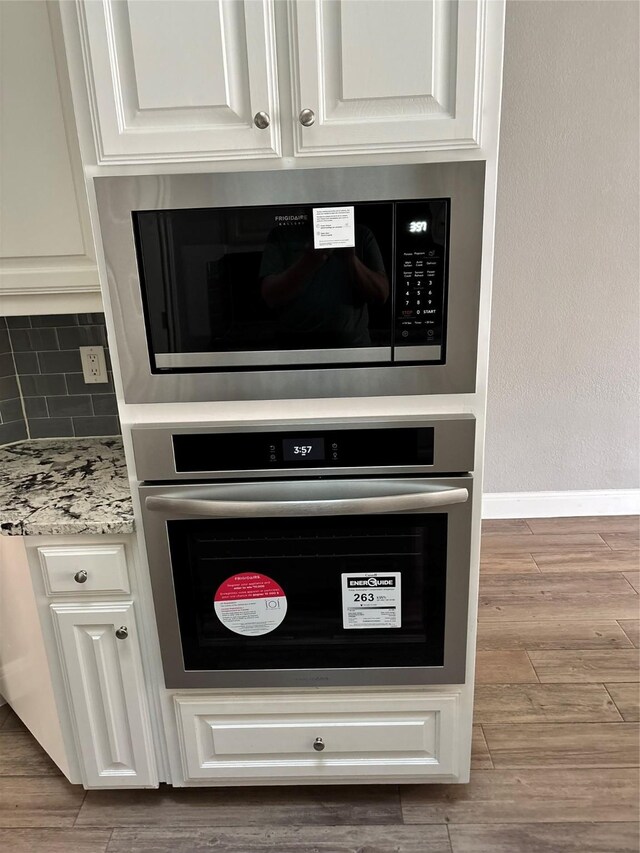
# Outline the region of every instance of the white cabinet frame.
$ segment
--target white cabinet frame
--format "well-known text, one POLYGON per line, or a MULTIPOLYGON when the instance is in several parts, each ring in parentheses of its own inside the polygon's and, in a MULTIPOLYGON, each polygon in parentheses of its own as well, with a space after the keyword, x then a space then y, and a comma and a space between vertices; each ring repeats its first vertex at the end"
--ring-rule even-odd
POLYGON ((486 143, 483 125, 494 123, 495 60, 502 47, 504 0, 74 0, 61 5, 68 56, 73 69, 76 109, 80 111, 86 165, 118 167, 124 174, 129 167, 167 168, 181 164, 217 164, 220 171, 235 168, 291 168, 325 164, 338 156, 362 163, 392 154, 400 161, 443 151, 450 157, 481 150, 486 143), (270 125, 260 131, 252 122, 258 111, 269 114, 270 125), (315 122, 303 128, 298 115, 305 109, 315 112, 315 122))

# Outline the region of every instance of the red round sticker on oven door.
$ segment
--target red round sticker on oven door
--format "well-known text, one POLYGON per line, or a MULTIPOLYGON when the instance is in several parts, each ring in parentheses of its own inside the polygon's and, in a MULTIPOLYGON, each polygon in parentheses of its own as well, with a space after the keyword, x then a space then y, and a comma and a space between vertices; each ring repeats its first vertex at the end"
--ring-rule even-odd
POLYGON ((271 632, 281 624, 285 617, 287 609, 287 601, 284 591, 276 581, 262 574, 251 572, 245 572, 230 577, 220 585, 214 596, 214 608, 217 616, 224 626, 233 632, 247 636, 259 636, 271 632))

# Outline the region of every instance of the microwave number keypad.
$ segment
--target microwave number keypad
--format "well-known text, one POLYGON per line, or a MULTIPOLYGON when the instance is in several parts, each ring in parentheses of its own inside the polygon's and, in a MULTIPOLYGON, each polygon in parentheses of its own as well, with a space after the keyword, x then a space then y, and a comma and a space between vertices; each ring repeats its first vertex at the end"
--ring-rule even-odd
POLYGON ((442 341, 442 329, 444 286, 445 246, 437 243, 432 232, 436 216, 444 217, 446 201, 422 203, 421 209, 417 204, 401 205, 408 209, 399 222, 397 251, 396 290, 395 345, 440 345, 442 341), (415 225, 418 220, 427 227, 416 230, 415 225))

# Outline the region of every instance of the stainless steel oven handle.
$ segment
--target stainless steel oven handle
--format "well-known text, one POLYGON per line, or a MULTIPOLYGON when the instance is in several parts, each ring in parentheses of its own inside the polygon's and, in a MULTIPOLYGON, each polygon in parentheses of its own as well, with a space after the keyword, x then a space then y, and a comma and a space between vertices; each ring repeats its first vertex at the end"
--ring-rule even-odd
POLYGON ((180 515, 210 517, 296 516, 383 513, 428 509, 466 502, 470 496, 466 488, 443 488, 442 490, 357 498, 289 501, 235 501, 211 499, 184 498, 158 495, 147 497, 145 503, 147 509, 170 515, 180 515))

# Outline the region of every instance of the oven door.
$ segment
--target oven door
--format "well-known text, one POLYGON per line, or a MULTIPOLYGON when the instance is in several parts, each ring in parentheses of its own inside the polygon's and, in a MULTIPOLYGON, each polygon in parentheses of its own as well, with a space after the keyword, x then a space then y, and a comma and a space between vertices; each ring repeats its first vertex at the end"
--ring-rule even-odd
POLYGON ((144 526, 166 683, 169 688, 425 684, 463 683, 465 670, 472 476, 443 479, 326 480, 179 486, 141 486, 144 526))

